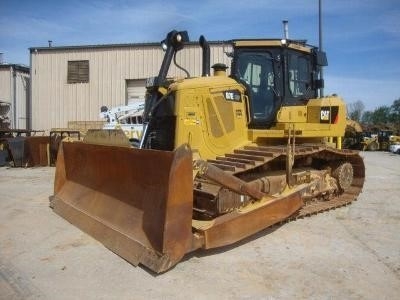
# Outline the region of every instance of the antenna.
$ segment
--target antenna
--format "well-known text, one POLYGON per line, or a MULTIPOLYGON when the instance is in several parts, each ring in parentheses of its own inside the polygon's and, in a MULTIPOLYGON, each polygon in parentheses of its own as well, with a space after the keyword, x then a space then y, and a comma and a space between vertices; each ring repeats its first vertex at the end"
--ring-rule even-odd
POLYGON ((284 35, 284 39, 287 40, 289 39, 289 33, 288 24, 288 20, 284 20, 282 21, 283 25, 284 35))

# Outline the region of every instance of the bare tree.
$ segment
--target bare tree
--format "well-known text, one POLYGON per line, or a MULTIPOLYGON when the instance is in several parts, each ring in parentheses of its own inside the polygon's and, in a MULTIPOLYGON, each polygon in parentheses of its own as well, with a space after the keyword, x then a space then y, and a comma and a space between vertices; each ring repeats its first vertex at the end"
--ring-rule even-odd
POLYGON ((358 101, 350 103, 348 106, 348 116, 349 118, 358 122, 360 122, 365 107, 364 103, 360 100, 358 100, 358 101))

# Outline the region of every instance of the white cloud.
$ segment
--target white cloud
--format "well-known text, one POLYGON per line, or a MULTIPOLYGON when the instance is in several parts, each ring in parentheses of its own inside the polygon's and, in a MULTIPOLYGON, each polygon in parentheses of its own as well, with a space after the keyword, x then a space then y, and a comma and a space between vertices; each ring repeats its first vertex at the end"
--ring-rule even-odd
POLYGON ((22 19, 18 19, 10 17, 5 17, 0 20, 0 37, 5 38, 13 38, 21 40, 44 39, 48 38, 52 35, 59 35, 67 33, 72 30, 72 27, 60 24, 59 22, 39 18, 29 17, 22 19))

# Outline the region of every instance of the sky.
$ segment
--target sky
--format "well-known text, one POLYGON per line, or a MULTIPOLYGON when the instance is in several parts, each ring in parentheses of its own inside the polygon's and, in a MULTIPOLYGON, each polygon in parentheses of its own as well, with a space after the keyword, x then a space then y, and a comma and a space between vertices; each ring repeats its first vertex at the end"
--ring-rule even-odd
MULTIPOLYGON (((160 42, 170 30, 187 30, 191 40, 197 41, 200 35, 204 35, 209 41, 220 41, 241 38, 279 38, 283 37, 282 20, 289 20, 289 39, 306 39, 309 44, 318 45, 318 0, 204 0, 200 1, 182 0, 157 1, 119 0, 110 1, 88 0, 0 0, 0 50, 6 63, 29 65, 29 47, 48 47, 48 40, 52 40, 53 46, 85 45, 123 43, 160 42)), ((389 106, 400 97, 400 0, 322 0, 323 50, 327 52, 329 66, 324 69, 325 87, 325 95, 338 94, 349 104, 358 101, 363 101, 366 110, 373 110, 383 105, 389 106)))

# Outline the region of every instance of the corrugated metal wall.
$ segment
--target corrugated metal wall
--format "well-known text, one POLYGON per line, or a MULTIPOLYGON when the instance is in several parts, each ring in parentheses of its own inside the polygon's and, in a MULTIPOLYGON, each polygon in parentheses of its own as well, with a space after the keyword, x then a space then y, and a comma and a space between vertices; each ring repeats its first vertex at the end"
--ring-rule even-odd
MULTIPOLYGON (((0 101, 3 102, 10 104, 12 103, 11 90, 12 92, 11 83, 11 78, 12 78, 10 69, 8 68, 1 67, 0 70, 0 101)), ((11 117, 11 113, 10 111, 6 112, 6 108, 2 107, 1 109, 0 124, 0 128, 8 128, 10 125, 11 117)))
POLYGON ((30 83, 30 78, 29 74, 17 71, 16 72, 16 78, 15 76, 16 84, 16 103, 15 110, 16 108, 15 115, 15 128, 20 129, 28 129, 28 124, 27 107, 29 99, 30 83))
POLYGON ((12 87, 11 82, 12 74, 10 70, 10 68, 0 68, 0 101, 2 101, 11 103, 12 99, 12 87))
MULTIPOLYGON (((159 46, 124 47, 110 46, 109 48, 99 47, 90 48, 60 49, 53 48, 31 51, 32 107, 32 129, 40 129, 49 130, 53 128, 66 128, 69 121, 98 121, 100 108, 103 104, 109 107, 125 104, 127 92, 126 80, 133 79, 144 79, 157 75, 164 55, 159 46), (90 75, 89 83, 83 83, 67 84, 67 63, 72 60, 89 60, 90 75)), ((177 62, 186 69, 193 76, 200 76, 202 62, 201 55, 201 47, 190 45, 177 54, 177 62)), ((228 47, 221 44, 213 44, 211 48, 211 64, 221 62, 230 65, 230 60, 223 52, 228 47)), ((172 65, 168 76, 184 76, 183 72, 172 65)))
POLYGON ((11 104, 11 109, 9 115, 11 123, 11 127, 15 129, 27 129, 27 105, 29 98, 29 74, 23 71, 18 68, 14 69, 14 65, 1 65, 0 72, 0 101, 7 102, 11 104), (12 75, 15 69, 15 77, 12 75), (15 92, 15 98, 14 95, 14 90, 15 92))

